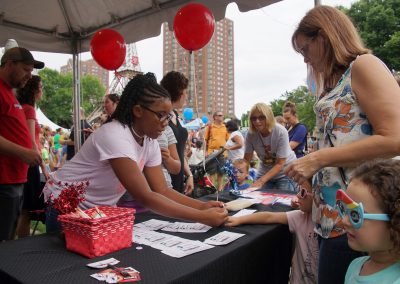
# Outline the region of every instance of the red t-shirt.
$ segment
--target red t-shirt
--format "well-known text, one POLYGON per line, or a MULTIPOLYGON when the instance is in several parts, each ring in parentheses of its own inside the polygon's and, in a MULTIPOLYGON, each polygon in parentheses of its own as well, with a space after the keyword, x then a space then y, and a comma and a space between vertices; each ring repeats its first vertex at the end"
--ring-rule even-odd
MULTIPOLYGON (((26 121, 25 115, 21 106, 15 97, 10 87, 0 79, 0 136, 14 143, 30 149, 32 148, 32 143, 26 121)), ((4 184, 25 183, 27 180, 27 173, 28 165, 22 161, 22 160, 15 156, 0 154, 0 184, 4 184)))
MULTIPOLYGON (((36 112, 34 107, 30 105, 26 104, 25 103, 22 107, 25 114, 26 120, 31 119, 35 121, 35 142, 39 151, 40 154, 40 148, 41 150, 39 137, 40 135, 40 127, 36 117, 36 112)), ((28 129, 29 131, 29 128, 28 129)))

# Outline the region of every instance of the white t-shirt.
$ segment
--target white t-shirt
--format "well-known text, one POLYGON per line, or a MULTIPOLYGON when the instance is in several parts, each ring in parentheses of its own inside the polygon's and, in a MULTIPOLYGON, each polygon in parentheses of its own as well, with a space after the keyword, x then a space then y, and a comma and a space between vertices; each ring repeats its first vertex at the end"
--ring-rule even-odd
MULTIPOLYGON (((172 128, 168 125, 166 128, 158 138, 157 138, 160 148, 164 148, 168 149, 169 146, 177 143, 177 141, 173 132, 172 128)), ((162 163, 162 168, 168 187, 172 188, 172 182, 171 177, 168 171, 162 163)))
POLYGON ((290 164, 292 161, 296 160, 296 156, 292 149, 290 148, 288 134, 287 130, 280 124, 276 124, 269 135, 263 138, 259 132, 248 132, 246 136, 245 145, 245 153, 252 153, 255 151, 260 160, 260 166, 259 166, 256 179, 266 174, 275 164, 276 158, 286 158, 284 166, 282 169, 272 180, 285 176, 283 169, 286 165, 290 164))
POLYGON ((226 146, 231 147, 237 144, 232 140, 232 139, 237 136, 238 136, 242 139, 243 143, 243 145, 241 148, 233 150, 228 150, 228 159, 232 160, 241 159, 244 157, 244 138, 241 132, 239 131, 235 131, 231 133, 229 138, 226 144, 226 146))
POLYGON ((46 184, 44 191, 45 201, 52 192, 54 198, 58 197, 61 187, 55 183, 62 182, 70 182, 89 181, 89 185, 86 190, 85 199, 79 206, 83 209, 87 209, 99 205, 115 206, 117 202, 126 190, 122 185, 115 174, 109 162, 110 159, 127 157, 135 161, 142 172, 145 167, 157 166, 161 164, 161 155, 159 146, 157 141, 146 137, 142 146, 140 146, 133 137, 128 127, 123 125, 119 122, 114 120, 101 126, 98 130, 91 134, 78 153, 59 170, 51 174, 51 179, 46 184))
POLYGON ((198 148, 192 147, 191 150, 192 153, 190 157, 189 156, 188 164, 191 165, 197 165, 205 159, 204 154, 204 150, 198 148))
POLYGON ((286 212, 288 220, 289 231, 295 234, 295 249, 292 261, 292 265, 291 284, 317 284, 318 274, 317 268, 318 264, 319 249, 318 240, 318 236, 314 231, 314 223, 312 222, 311 213, 305 213, 299 210, 286 212))

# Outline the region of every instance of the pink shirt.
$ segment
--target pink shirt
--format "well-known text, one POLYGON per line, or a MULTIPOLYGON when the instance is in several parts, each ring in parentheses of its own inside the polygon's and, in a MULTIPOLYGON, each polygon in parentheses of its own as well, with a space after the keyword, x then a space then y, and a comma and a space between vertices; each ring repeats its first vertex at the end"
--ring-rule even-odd
POLYGON ((292 261, 292 271, 290 284, 316 284, 318 275, 317 270, 319 250, 318 240, 318 236, 314 231, 314 223, 312 222, 311 213, 305 213, 299 210, 286 212, 288 220, 289 231, 294 234, 296 238, 295 243, 295 250, 292 261))
POLYGON ((161 152, 157 140, 149 139, 144 139, 143 146, 140 146, 133 137, 128 127, 124 127, 120 122, 113 121, 103 125, 97 130, 91 134, 78 153, 60 169, 51 174, 51 179, 47 182, 44 191, 45 201, 52 192, 55 198, 59 195, 61 188, 54 182, 74 182, 87 180, 90 183, 86 190, 85 201, 80 204, 81 209, 85 209, 100 205, 115 206, 119 199, 126 191, 115 174, 109 162, 110 159, 126 157, 131 159, 136 162, 141 172, 144 167, 153 167, 161 164, 161 152))

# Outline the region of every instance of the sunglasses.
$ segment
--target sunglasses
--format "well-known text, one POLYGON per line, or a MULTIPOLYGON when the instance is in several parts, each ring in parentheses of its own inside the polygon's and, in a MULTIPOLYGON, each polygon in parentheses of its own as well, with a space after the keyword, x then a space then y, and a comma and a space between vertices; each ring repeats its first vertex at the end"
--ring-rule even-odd
POLYGON ((266 119, 267 118, 263 115, 259 115, 261 116, 251 116, 250 119, 253 123, 254 122, 258 120, 259 121, 265 121, 266 119))
POLYGON ((157 112, 143 105, 141 105, 141 107, 153 113, 159 118, 160 122, 165 122, 165 121, 169 122, 172 118, 172 114, 168 113, 163 113, 157 112))
POLYGON ((355 229, 359 229, 363 226, 364 219, 383 221, 389 221, 390 219, 388 214, 377 214, 365 213, 362 203, 357 203, 350 198, 343 190, 338 190, 336 194, 336 207, 338 211, 340 216, 342 219, 347 215, 349 218, 350 222, 355 229))
POLYGON ((311 197, 312 195, 313 194, 306 189, 299 186, 297 186, 297 196, 302 199, 303 199, 310 195, 311 197))

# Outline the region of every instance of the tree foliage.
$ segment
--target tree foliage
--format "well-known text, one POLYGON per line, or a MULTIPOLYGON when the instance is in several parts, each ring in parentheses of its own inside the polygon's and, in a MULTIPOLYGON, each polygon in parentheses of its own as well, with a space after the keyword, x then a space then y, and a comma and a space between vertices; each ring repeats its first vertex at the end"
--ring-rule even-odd
MULTIPOLYGON (((306 125, 309 131, 312 132, 315 126, 315 114, 313 108, 315 102, 315 98, 310 94, 306 86, 301 86, 289 92, 287 91, 281 95, 279 99, 273 100, 270 105, 275 116, 282 115, 283 106, 286 101, 290 101, 296 103, 297 114, 299 118, 300 122, 306 125)), ((242 126, 247 127, 249 126, 249 112, 242 114, 241 120, 242 126)))
POLYGON ((350 17, 351 17, 358 30, 360 35, 366 46, 372 50, 374 54, 386 63, 390 69, 400 70, 400 0, 360 0, 360 1, 353 3, 350 8, 339 7, 350 17))
MULTIPOLYGON (((42 78, 43 86, 43 97, 39 105, 44 114, 51 120, 62 127, 69 128, 72 126, 73 103, 73 90, 72 75, 71 73, 64 75, 55 70, 45 68, 39 72, 39 76, 42 78)), ((95 76, 87 75, 81 78, 81 104, 86 114, 89 114, 101 101, 105 93, 105 88, 99 80, 95 76)))
POLYGON ((296 103, 297 115, 300 121, 307 126, 309 132, 312 132, 315 126, 315 114, 313 110, 313 107, 315 103, 315 99, 309 92, 307 86, 299 86, 299 87, 289 92, 287 91, 281 95, 279 99, 273 100, 270 105, 275 116, 282 115, 282 110, 285 102, 289 101, 296 103))

